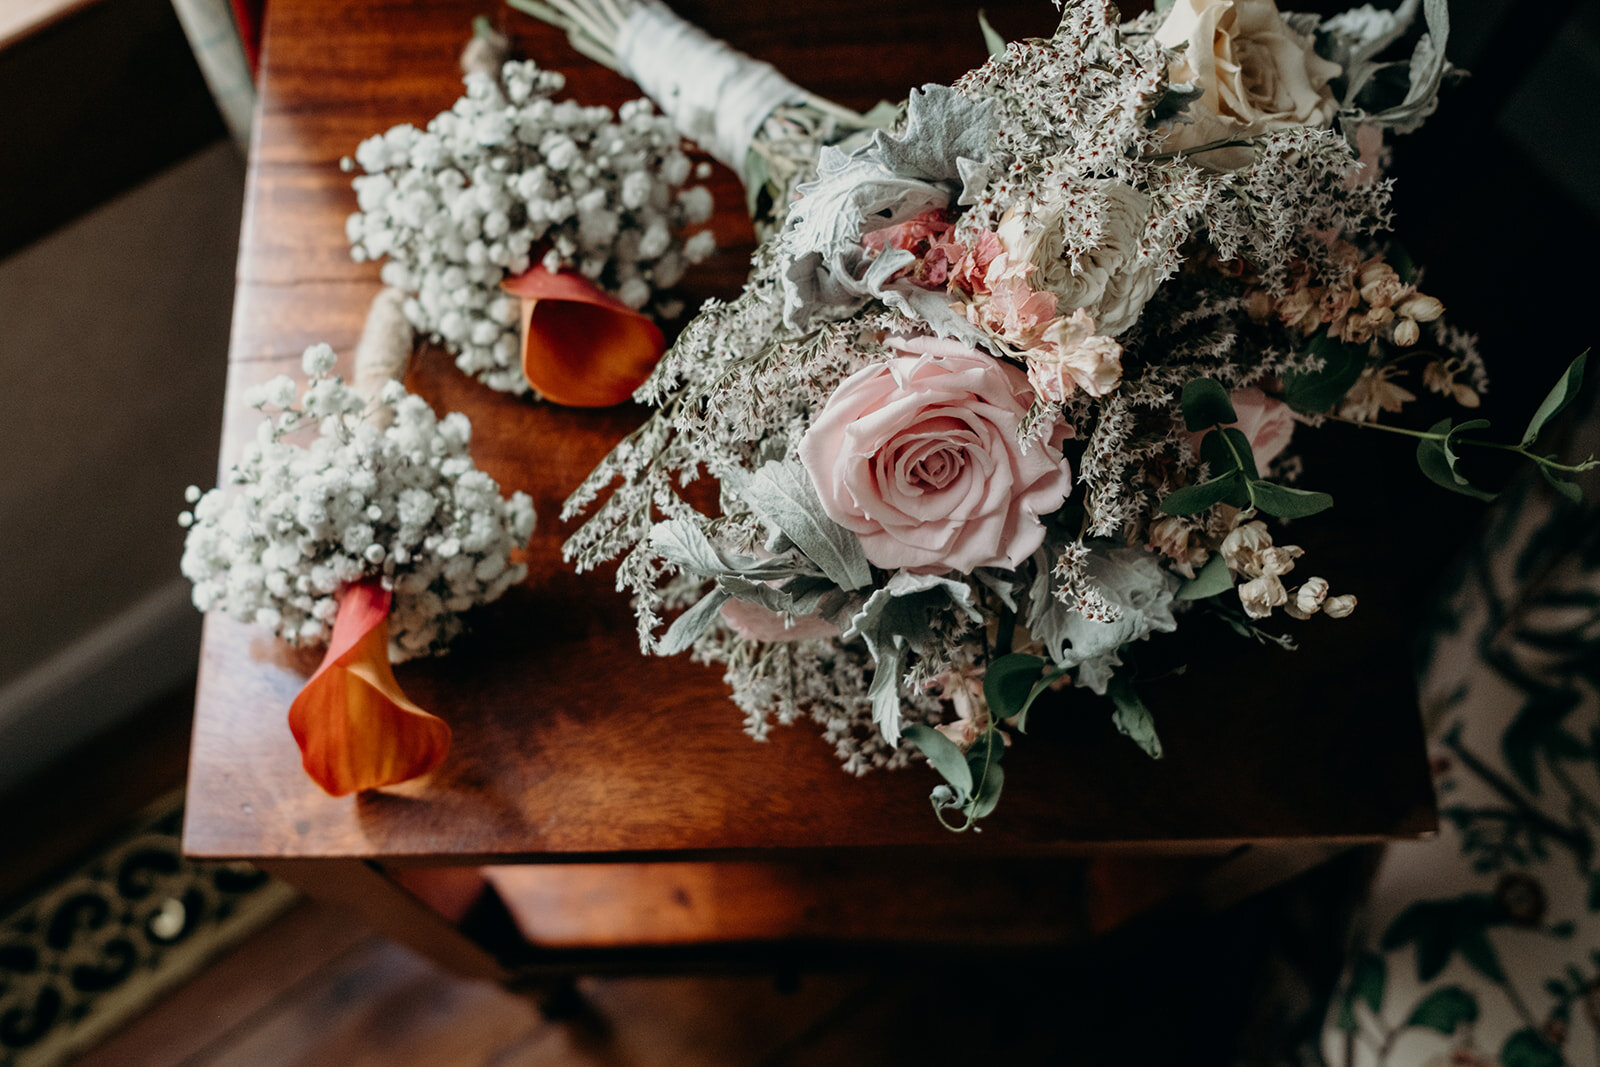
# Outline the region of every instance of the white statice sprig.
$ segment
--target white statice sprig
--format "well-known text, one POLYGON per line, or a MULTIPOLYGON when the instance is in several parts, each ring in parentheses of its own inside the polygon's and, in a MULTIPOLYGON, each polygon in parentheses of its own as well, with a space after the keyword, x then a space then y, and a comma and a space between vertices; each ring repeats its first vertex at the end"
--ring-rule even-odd
POLYGON ((501 391, 520 393, 529 389, 519 363, 518 300, 499 289, 502 281, 541 264, 550 271, 577 271, 628 306, 672 317, 679 308, 659 295, 679 282, 687 267, 706 258, 716 247, 711 231, 685 232, 709 220, 713 203, 706 187, 686 185, 695 170, 672 123, 642 99, 613 110, 552 99, 564 86, 564 77, 523 61, 505 63, 498 80, 480 72, 465 75, 466 94, 422 128, 402 124, 362 142, 344 168, 365 171, 353 180, 359 208, 347 221, 347 236, 357 261, 384 259, 383 282, 406 292, 405 314, 417 331, 456 353, 459 368, 501 391))
POLYGON ((193 601, 202 612, 216 609, 271 630, 292 646, 326 643, 338 610, 338 595, 350 583, 377 578, 394 593, 389 619, 390 657, 394 662, 441 651, 461 630, 460 613, 496 599, 526 576, 526 566, 511 559, 529 540, 536 522, 531 499, 520 491, 504 499, 495 480, 475 467, 468 450, 471 425, 460 412, 437 418, 427 403, 391 380, 372 402, 332 373, 336 357, 328 345, 316 345, 305 352, 306 389, 284 374, 256 388, 250 402, 268 416, 221 488, 186 493, 193 508, 179 517, 188 529, 181 570, 194 584, 193 601))

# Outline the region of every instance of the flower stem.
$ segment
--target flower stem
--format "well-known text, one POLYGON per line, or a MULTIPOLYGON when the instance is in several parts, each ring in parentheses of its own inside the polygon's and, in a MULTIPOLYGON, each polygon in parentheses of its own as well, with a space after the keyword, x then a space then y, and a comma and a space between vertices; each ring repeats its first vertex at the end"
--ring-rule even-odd
POLYGON ((1255 143, 1254 138, 1221 138, 1191 148, 1179 149, 1141 157, 1141 162, 1156 162, 1190 156, 1228 147, 1252 147, 1255 143))
MULTIPOLYGON (((1579 473, 1600 467, 1600 459, 1591 457, 1577 464, 1563 464, 1551 458, 1538 455, 1523 445, 1489 441, 1469 437, 1455 436, 1452 442, 1457 445, 1467 445, 1509 452, 1523 457, 1542 467, 1552 470, 1570 473, 1579 473)), ((1357 420, 1330 413, 1322 417, 1362 428, 1423 439, 1443 441, 1452 436, 1446 432, 1422 431, 1357 420)))

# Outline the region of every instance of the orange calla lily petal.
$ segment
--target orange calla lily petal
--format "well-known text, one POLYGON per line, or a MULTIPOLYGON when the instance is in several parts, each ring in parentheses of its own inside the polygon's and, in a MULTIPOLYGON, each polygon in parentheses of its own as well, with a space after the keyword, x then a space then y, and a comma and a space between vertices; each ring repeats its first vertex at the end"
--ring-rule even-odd
POLYGON ((290 706, 289 726, 302 753, 304 770, 330 795, 337 796, 398 783, 428 773, 444 759, 452 734, 446 723, 413 704, 399 688, 388 658, 387 618, 392 594, 374 580, 349 586, 343 594, 326 658, 290 706))
POLYGON ((501 283, 504 290, 521 298, 522 363, 527 380, 547 400, 571 407, 602 407, 626 402, 653 370, 666 346, 662 332, 650 318, 624 305, 578 273, 552 273, 540 266, 501 283))

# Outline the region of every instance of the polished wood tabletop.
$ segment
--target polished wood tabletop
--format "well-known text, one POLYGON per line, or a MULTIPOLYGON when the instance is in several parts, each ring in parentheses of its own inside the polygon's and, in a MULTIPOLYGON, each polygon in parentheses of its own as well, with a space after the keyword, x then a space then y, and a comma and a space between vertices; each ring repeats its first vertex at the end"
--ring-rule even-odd
MULTIPOLYGON (((1074 691, 1008 754, 1006 795, 981 834, 951 835, 935 822, 926 797, 937 778, 925 768, 849 778, 811 725, 775 728, 765 744, 748 739, 716 669, 640 654, 630 609, 606 572, 577 576, 561 560, 560 502, 642 414, 641 409, 568 410, 498 394, 459 374, 446 353, 428 348, 415 359, 406 384, 440 411, 463 411, 474 421, 473 458, 504 487, 530 493, 540 514, 524 584, 477 613, 450 655, 396 669, 409 696, 450 723, 455 739, 446 762, 427 778, 359 797, 329 798, 303 773, 284 716, 320 656, 286 649, 265 632, 215 615, 206 620, 190 773, 185 847, 195 856, 269 859, 331 857, 474 862, 767 857, 866 847, 1056 855, 1132 846, 1214 847, 1247 841, 1362 840, 1422 834, 1435 824, 1412 678, 1412 638, 1424 610, 1416 584, 1442 568, 1446 552, 1415 553, 1369 531, 1372 493, 1404 516, 1419 479, 1392 460, 1365 464, 1361 481, 1338 473, 1369 441, 1310 441, 1307 468, 1342 504, 1301 537, 1314 570, 1362 601, 1352 618, 1305 623, 1295 654, 1209 634, 1190 650, 1190 670, 1147 688, 1167 757, 1153 762, 1113 729, 1105 702, 1074 691)), ((560 34, 486 0, 271 0, 241 249, 222 450, 224 469, 259 421, 241 399, 246 388, 283 372, 298 376, 303 347, 324 340, 348 358, 378 283, 377 266, 351 262, 343 228, 356 199, 338 164, 363 138, 401 122, 421 124, 460 95, 457 55, 474 15, 485 14, 512 34, 517 52, 568 75, 568 93, 583 102, 615 104, 636 94, 625 81, 578 56, 560 34)), ((948 81, 984 59, 973 7, 953 0, 779 0, 759 5, 674 3, 681 13, 827 97, 861 108, 927 81, 948 81)), ((688 300, 737 291, 753 241, 738 181, 720 167, 712 180, 721 253, 687 279, 688 300)), ((989 1, 989 18, 1005 36, 1049 34, 1056 16, 1050 3, 989 1)))

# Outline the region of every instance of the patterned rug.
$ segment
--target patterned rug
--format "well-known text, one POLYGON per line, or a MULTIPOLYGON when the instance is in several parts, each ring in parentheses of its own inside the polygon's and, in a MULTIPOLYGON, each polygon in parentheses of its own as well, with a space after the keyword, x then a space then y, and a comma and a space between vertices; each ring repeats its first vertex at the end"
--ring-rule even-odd
POLYGON ((50 1067, 79 1055, 145 1010, 157 999, 280 914, 297 898, 293 890, 246 864, 193 863, 181 855, 182 792, 154 804, 122 836, 0 919, 0 1067, 50 1067))

